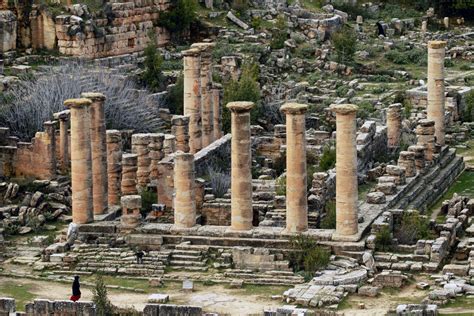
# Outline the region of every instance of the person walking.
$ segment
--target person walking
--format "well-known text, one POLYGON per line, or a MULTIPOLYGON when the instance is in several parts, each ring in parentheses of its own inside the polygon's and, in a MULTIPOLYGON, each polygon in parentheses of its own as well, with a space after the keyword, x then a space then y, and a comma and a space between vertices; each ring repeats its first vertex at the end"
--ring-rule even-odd
POLYGON ((72 286, 72 295, 70 298, 71 301, 75 302, 79 300, 81 296, 80 285, 79 280, 79 276, 75 276, 74 279, 72 286))

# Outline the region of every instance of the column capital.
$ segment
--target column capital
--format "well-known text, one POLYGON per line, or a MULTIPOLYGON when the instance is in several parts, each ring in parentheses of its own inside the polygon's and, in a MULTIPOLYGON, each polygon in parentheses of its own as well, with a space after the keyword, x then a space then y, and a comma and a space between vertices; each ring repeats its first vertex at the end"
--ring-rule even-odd
POLYGON ((429 41, 428 44, 428 48, 433 49, 441 49, 446 47, 447 42, 445 41, 429 41))
POLYGON ((182 150, 179 150, 174 153, 174 155, 175 159, 188 160, 194 160, 194 154, 181 151, 182 150))
POLYGON ((389 105, 388 108, 389 111, 400 111, 402 106, 402 104, 400 103, 396 103, 389 105))
POLYGON ((187 115, 173 115, 171 119, 171 125, 181 126, 188 125, 189 123, 189 116, 187 115))
POLYGON ((111 143, 120 142, 121 140, 121 132, 118 130, 107 130, 106 133, 106 139, 107 143, 111 143))
POLYGON ((308 107, 306 104, 294 103, 285 103, 282 107, 281 105, 280 111, 286 114, 294 115, 303 114, 307 112, 308 107))
POLYGON ((337 104, 335 105, 331 105, 330 107, 331 111, 332 111, 338 114, 347 115, 357 112, 358 108, 358 106, 353 104, 337 104))
POLYGON ((86 98, 91 100, 94 101, 103 101, 107 98, 106 97, 105 95, 101 93, 91 92, 84 92, 86 93, 82 93, 81 96, 82 98, 86 98))
POLYGON ((216 45, 216 43, 212 42, 199 42, 191 45, 191 49, 197 49, 201 51, 202 52, 209 50, 215 47, 216 45))
POLYGON ((181 52, 181 53, 183 57, 199 57, 200 55, 201 50, 197 48, 190 48, 192 49, 185 50, 181 52))
POLYGON ((92 102, 90 99, 84 98, 78 98, 74 99, 68 99, 64 101, 64 106, 68 108, 82 108, 88 106, 89 106, 93 103, 92 102))
POLYGON ((228 103, 226 107, 232 112, 237 113, 241 113, 250 112, 250 110, 254 107, 254 103, 252 102, 239 101, 235 102, 232 102, 228 103))
POLYGON ((53 116, 55 120, 66 121, 70 119, 70 110, 63 110, 65 111, 58 112, 53 114, 53 116))

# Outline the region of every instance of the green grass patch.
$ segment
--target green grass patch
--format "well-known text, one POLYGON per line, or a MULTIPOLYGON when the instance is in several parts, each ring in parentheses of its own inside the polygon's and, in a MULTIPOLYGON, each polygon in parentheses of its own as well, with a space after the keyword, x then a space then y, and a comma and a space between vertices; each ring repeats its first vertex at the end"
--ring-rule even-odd
POLYGON ((464 171, 461 175, 448 190, 430 209, 431 210, 441 207, 443 201, 446 200, 451 199, 456 192, 459 195, 464 195, 473 198, 474 196, 474 172, 470 171, 464 171))
POLYGON ((0 284, 0 296, 4 296, 14 298, 16 301, 16 311, 24 311, 25 304, 26 304, 36 298, 36 295, 30 292, 33 290, 31 285, 14 284, 8 283, 10 284, 0 284))
MULTIPOLYGON (((463 296, 450 301, 449 303, 443 306, 443 308, 462 308, 467 310, 468 309, 474 309, 474 299, 463 296)), ((473 313, 469 314, 472 315, 472 314, 473 313)))

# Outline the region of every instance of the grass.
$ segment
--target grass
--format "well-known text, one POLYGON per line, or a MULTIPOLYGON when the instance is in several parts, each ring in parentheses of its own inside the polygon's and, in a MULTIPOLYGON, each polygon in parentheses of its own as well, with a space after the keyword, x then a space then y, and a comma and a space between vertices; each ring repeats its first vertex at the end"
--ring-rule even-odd
MULTIPOLYGON (((474 299, 463 296, 450 301, 449 303, 443 306, 443 308, 457 308, 470 309, 474 309, 474 299)), ((472 314, 473 313, 469 314, 472 315, 472 314)))
POLYGON ((14 298, 16 301, 16 307, 17 311, 24 311, 25 304, 27 304, 37 297, 32 293, 31 294, 32 287, 31 285, 11 284, 0 284, 0 296, 4 296, 14 298))
POLYGON ((474 172, 468 171, 464 171, 461 175, 448 190, 430 209, 431 210, 439 208, 444 200, 451 199, 455 192, 459 195, 464 195, 474 199, 474 172))
POLYGON ((365 200, 368 193, 375 185, 377 183, 373 182, 368 182, 370 183, 365 183, 358 186, 358 199, 361 200, 365 200))
POLYGON ((256 285, 248 284, 250 285, 245 285, 240 289, 237 290, 239 295, 255 295, 268 297, 272 295, 280 295, 290 287, 286 286, 274 286, 256 285))

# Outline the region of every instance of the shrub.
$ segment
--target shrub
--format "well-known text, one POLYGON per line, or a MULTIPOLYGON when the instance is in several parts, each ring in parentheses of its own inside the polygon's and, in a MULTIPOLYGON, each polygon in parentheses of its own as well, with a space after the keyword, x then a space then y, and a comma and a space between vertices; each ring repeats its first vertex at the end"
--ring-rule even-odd
POLYGON ((320 227, 323 229, 335 229, 336 227, 336 205, 334 201, 328 201, 325 206, 325 217, 321 220, 320 227))
POLYGON ((221 59, 223 56, 234 55, 235 53, 235 47, 231 45, 226 41, 221 41, 217 42, 215 47, 212 52, 212 57, 214 62, 220 63, 221 59))
POLYGON ((163 59, 160 53, 158 52, 157 47, 154 41, 150 41, 144 51, 145 59, 144 63, 145 69, 141 76, 141 78, 145 84, 147 88, 151 91, 156 92, 163 90, 165 86, 166 82, 165 78, 162 72, 163 59))
POLYGON ((321 170, 326 171, 330 169, 334 168, 336 161, 336 149, 329 146, 326 146, 323 150, 323 152, 320 158, 319 166, 321 170))
POLYGON ((413 49, 406 51, 400 51, 396 49, 392 49, 384 55, 390 61, 394 63, 399 65, 408 64, 415 64, 421 66, 426 65, 427 61, 427 54, 424 50, 420 49, 413 49))
POLYGON ((417 212, 404 212, 402 219, 401 224, 395 233, 395 236, 401 244, 414 244, 417 240, 422 239, 429 239, 433 238, 433 233, 430 228, 429 221, 426 217, 422 216, 417 212))
POLYGON ((474 91, 470 91, 465 97, 465 108, 463 118, 464 121, 469 122, 473 121, 474 117, 474 112, 473 114, 474 106, 474 91))
POLYGON ((354 57, 356 50, 357 40, 357 36, 353 29, 349 27, 345 27, 332 35, 332 40, 334 47, 336 56, 336 60, 338 63, 345 64, 350 63, 354 61, 354 57))
POLYGON ((232 0, 231 6, 233 10, 235 10, 237 16, 242 18, 245 17, 249 8, 248 0, 232 0))
POLYGON ((375 110, 375 109, 372 104, 368 101, 363 101, 365 102, 361 102, 358 106, 357 117, 364 119, 367 119, 375 110))
POLYGON ((336 94, 338 97, 342 97, 346 96, 349 90, 349 87, 346 85, 343 85, 339 86, 336 90, 336 94))
POLYGON ((280 153, 282 154, 274 160, 273 165, 273 170, 274 168, 278 177, 280 175, 285 171, 286 167, 286 151, 280 153))
POLYGON ((184 76, 181 74, 177 79, 176 83, 172 86, 168 92, 166 99, 166 102, 170 111, 170 113, 178 115, 182 115, 183 113, 184 101, 184 76))
POLYGON ((276 181, 276 194, 278 195, 282 195, 286 196, 286 176, 287 175, 279 177, 276 181))
POLYGON ((93 301, 96 306, 96 314, 99 316, 108 316, 113 314, 114 310, 113 306, 108 298, 106 286, 103 279, 101 275, 97 275, 96 280, 95 286, 92 290, 93 296, 93 301))
POLYGON ((159 25, 168 29, 172 35, 175 40, 181 40, 183 33, 187 31, 190 27, 192 23, 196 21, 197 17, 197 11, 198 5, 195 0, 171 0, 171 7, 168 11, 164 11, 160 12, 159 25))
POLYGON ((310 279, 318 269, 323 268, 330 262, 331 251, 317 244, 315 240, 309 236, 300 234, 301 235, 293 236, 290 239, 290 247, 291 251, 289 255, 290 264, 295 272, 305 271, 305 279, 310 279))
POLYGON ((146 215, 152 208, 152 204, 156 204, 157 202, 157 193, 153 191, 145 190, 141 193, 142 206, 141 211, 140 209, 142 215, 146 216, 146 215))
POLYGON ((284 43, 287 39, 287 35, 288 31, 286 20, 284 16, 285 15, 279 15, 276 22, 275 27, 272 32, 272 39, 270 45, 271 49, 280 49, 284 48, 284 43))
POLYGON ((376 235, 375 244, 376 250, 381 251, 390 251, 392 247, 392 234, 388 226, 384 226, 376 235))
POLYGON ((314 57, 315 56, 315 52, 316 50, 314 46, 308 43, 305 43, 296 49, 295 54, 298 57, 306 59, 310 59, 314 57))
POLYGON ((228 191, 231 185, 231 177, 229 173, 224 172, 220 170, 214 166, 208 166, 208 175, 210 179, 210 183, 214 196, 218 198, 222 198, 228 191))

